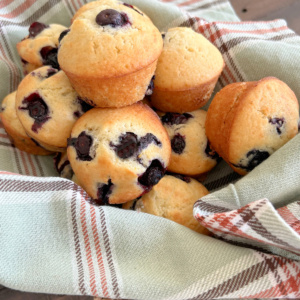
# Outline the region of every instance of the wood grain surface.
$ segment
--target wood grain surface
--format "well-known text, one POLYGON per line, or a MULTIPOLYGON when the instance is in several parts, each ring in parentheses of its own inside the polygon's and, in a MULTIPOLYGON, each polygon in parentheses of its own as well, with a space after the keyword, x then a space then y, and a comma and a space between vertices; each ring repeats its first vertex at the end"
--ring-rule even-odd
POLYGON ((92 300, 95 298, 88 296, 74 296, 56 295, 52 295, 36 293, 30 293, 13 290, 0 286, 0 300, 92 300))
POLYGON ((300 21, 299 17, 300 9, 300 0, 230 0, 231 3, 237 14, 241 20, 249 21, 250 20, 254 21, 265 20, 284 19, 288 22, 288 27, 295 31, 298 34, 300 34, 300 21))

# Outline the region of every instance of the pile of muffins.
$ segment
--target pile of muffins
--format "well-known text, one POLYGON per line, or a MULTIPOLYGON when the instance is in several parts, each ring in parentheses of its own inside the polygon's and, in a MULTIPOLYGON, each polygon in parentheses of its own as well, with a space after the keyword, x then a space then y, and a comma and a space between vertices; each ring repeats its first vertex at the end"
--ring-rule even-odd
POLYGON ((210 98, 224 66, 223 58, 219 50, 201 35, 188 28, 172 28, 162 34, 140 8, 114 0, 102 0, 89 3, 80 8, 73 17, 70 28, 55 24, 48 25, 36 22, 29 27, 29 35, 17 44, 17 49, 22 61, 25 76, 16 91, 8 95, 2 102, 1 118, 5 129, 16 147, 31 154, 48 155, 56 152, 55 165, 59 174, 76 182, 90 195, 92 203, 100 205, 117 205, 167 218, 202 233, 208 233, 193 217, 193 203, 209 191, 199 182, 193 178, 210 171, 221 157, 237 172, 243 175, 250 171, 298 133, 299 109, 298 102, 294 94, 284 82, 272 77, 265 78, 257 82, 234 83, 223 88, 214 98, 207 112, 201 109, 210 98))

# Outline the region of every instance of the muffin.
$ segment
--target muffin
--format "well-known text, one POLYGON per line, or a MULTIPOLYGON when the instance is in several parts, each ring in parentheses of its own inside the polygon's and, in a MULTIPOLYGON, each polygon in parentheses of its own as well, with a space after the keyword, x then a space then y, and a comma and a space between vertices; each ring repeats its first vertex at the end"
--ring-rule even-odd
POLYGON ((81 185, 73 170, 71 166, 67 155, 67 151, 63 152, 58 152, 54 158, 54 166, 60 177, 68 179, 72 181, 78 185, 81 186, 81 185))
POLYGON ((65 26, 54 24, 47 25, 39 22, 35 22, 30 25, 29 30, 29 35, 17 44, 17 50, 21 58, 24 73, 27 74, 35 69, 40 67, 44 65, 49 65, 58 70, 59 66, 57 60, 57 53, 59 42, 59 37, 63 31, 68 30, 65 26))
POLYGON ((78 119, 72 130, 71 137, 68 141, 68 157, 74 172, 82 186, 97 204, 110 204, 123 203, 132 200, 151 189, 153 185, 157 184, 164 174, 170 158, 170 140, 158 117, 148 106, 141 103, 119 108, 94 108, 78 119))
POLYGON ((163 217, 185 226, 199 233, 205 234, 209 234, 209 231, 198 222, 193 216, 193 207, 195 202, 200 198, 208 194, 209 193, 203 185, 194 179, 189 177, 176 174, 171 175, 165 175, 161 180, 149 193, 145 194, 140 198, 122 205, 123 209, 130 209, 163 217))
POLYGON ((239 174, 244 175, 252 170, 263 161, 297 134, 298 130, 299 112, 299 105, 294 93, 285 83, 274 77, 269 77, 253 82, 244 82, 231 84, 222 89, 214 98, 208 110, 205 127, 207 136, 213 149, 239 174))
POLYGON ((72 169, 69 161, 67 155, 67 151, 63 152, 58 152, 54 158, 54 166, 60 177, 68 179, 72 179, 72 178, 74 175, 74 173, 72 169))
POLYGON ((205 133, 205 127, 206 111, 202 110, 197 110, 195 111, 181 114, 177 113, 164 113, 158 112, 163 125, 167 131, 171 142, 171 155, 170 162, 167 169, 173 172, 193 176, 208 172, 217 164, 218 154, 211 149, 205 133))
POLYGON ((158 30, 147 16, 138 9, 128 4, 112 0, 105 0, 88 3, 75 14, 69 33, 62 38, 58 56, 59 65, 65 72, 77 92, 85 101, 94 106, 101 107, 120 107, 132 104, 143 99, 154 74, 158 58, 162 50, 162 38, 158 30))
POLYGON ((65 151, 67 144, 67 139, 70 135, 74 123, 82 114, 90 108, 86 103, 79 98, 63 71, 58 71, 48 66, 44 66, 30 73, 23 79, 18 88, 16 98, 16 109, 18 117, 27 134, 36 141, 43 147, 51 151, 61 152, 65 151))
POLYGON ((22 59, 21 58, 22 66, 22 67, 24 75, 26 75, 38 68, 42 66, 41 65, 37 65, 29 63, 26 61, 22 59))
POLYGON ((151 97, 151 102, 154 107, 161 111, 168 112, 180 112, 178 113, 193 111, 204 106, 209 99, 213 91, 217 81, 224 67, 224 62, 221 54, 217 48, 209 42, 206 38, 189 28, 179 27, 181 28, 171 28, 164 35, 164 44, 162 53, 159 58, 155 75, 153 95, 151 97))
POLYGON ((48 155, 53 153, 39 146, 36 141, 30 138, 26 133, 17 116, 15 107, 16 95, 16 91, 4 97, 1 106, 1 111, 0 116, 5 130, 11 139, 14 145, 19 149, 28 153, 36 155, 48 155))

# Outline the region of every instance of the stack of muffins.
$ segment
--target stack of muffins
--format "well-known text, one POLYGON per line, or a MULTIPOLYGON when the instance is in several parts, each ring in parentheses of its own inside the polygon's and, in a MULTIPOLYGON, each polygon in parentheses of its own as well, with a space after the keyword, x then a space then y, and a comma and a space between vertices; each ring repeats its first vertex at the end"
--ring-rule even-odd
POLYGON ((217 94, 207 112, 201 109, 209 100, 224 66, 224 62, 219 50, 201 35, 188 28, 173 28, 162 34, 138 7, 114 0, 102 0, 89 3, 79 9, 74 16, 70 28, 54 24, 48 25, 36 22, 30 26, 28 36, 16 46, 22 61, 25 75, 16 92, 9 95, 2 102, 1 119, 8 134, 19 149, 36 155, 48 155, 56 151, 55 165, 60 175, 73 180, 85 189, 95 205, 117 205, 167 218, 201 233, 208 233, 193 217, 193 203, 209 192, 200 182, 190 177, 196 177, 209 171, 216 165, 220 155, 236 171, 242 174, 247 173, 295 135, 298 131, 299 107, 294 94, 286 85, 276 78, 267 78, 258 82, 238 83, 227 86, 217 94))

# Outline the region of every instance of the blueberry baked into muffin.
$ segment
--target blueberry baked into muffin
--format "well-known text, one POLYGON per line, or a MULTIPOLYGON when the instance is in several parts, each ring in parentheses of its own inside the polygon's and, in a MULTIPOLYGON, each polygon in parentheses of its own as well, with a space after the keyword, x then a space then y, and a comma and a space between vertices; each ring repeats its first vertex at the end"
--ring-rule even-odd
POLYGON ((82 186, 81 185, 70 164, 70 162, 67 155, 67 151, 63 152, 58 152, 53 159, 54 165, 55 168, 60 177, 72 180, 75 183, 80 186, 82 186))
POLYGON ((175 174, 170 175, 166 174, 161 180, 150 192, 133 201, 123 204, 123 209, 130 209, 166 218, 185 226, 199 233, 205 234, 209 234, 209 231, 198 222, 193 216, 193 206, 196 201, 209 193, 203 185, 194 179, 190 178, 191 177, 175 174))
POLYGON ((158 117, 148 106, 141 103, 119 108, 93 108, 81 117, 74 125, 68 144, 68 157, 73 170, 81 185, 98 204, 112 204, 123 203, 134 199, 151 189, 163 176, 169 161, 171 149, 168 136, 158 117))
POLYGON ((58 59, 61 69, 65 71, 75 89, 84 100, 94 106, 101 107, 120 107, 132 104, 143 99, 154 74, 158 58, 162 50, 163 42, 160 32, 146 15, 137 8, 122 2, 111 0, 104 0, 89 3, 79 9, 75 15, 69 32, 61 39, 58 59))
POLYGON ((54 158, 54 166, 60 177, 68 179, 72 179, 74 173, 71 166, 67 156, 67 151, 63 152, 58 152, 54 158))
POLYGON ((63 31, 67 30, 67 27, 57 24, 53 24, 47 25, 39 22, 35 22, 30 25, 29 30, 29 35, 17 44, 17 50, 21 58, 23 69, 25 75, 29 73, 35 69, 40 67, 44 65, 49 65, 54 68, 59 69, 57 58, 57 54, 59 43, 59 37, 63 31))
POLYGON ((154 107, 161 111, 182 113, 192 111, 204 106, 209 99, 212 93, 224 66, 224 62, 220 51, 203 36, 189 28, 181 27, 169 29, 164 35, 164 44, 162 53, 159 58, 155 74, 154 87, 153 93, 151 97, 151 102, 154 107))
POLYGON ((77 119, 86 111, 91 107, 82 101, 71 85, 63 71, 59 71, 49 66, 44 66, 28 74, 21 82, 17 90, 16 103, 16 109, 17 115, 23 126, 27 134, 36 141, 43 147, 51 151, 57 151, 61 152, 65 150, 67 146, 67 140, 70 135, 72 127, 77 119))
POLYGON ((171 158, 168 166, 168 170, 177 173, 193 176, 208 172, 217 164, 218 154, 211 149, 205 133, 205 127, 206 111, 200 109, 195 111, 181 114, 179 113, 165 113, 157 112, 160 116, 163 125, 167 131, 171 142, 171 158))
POLYGON ((294 93, 285 83, 274 77, 268 77, 258 81, 235 83, 226 86, 215 96, 208 110, 205 127, 207 136, 213 149, 239 174, 244 175, 249 172, 266 159, 274 152, 295 136, 298 132, 299 110, 299 105, 294 93))
POLYGON ((43 148, 34 140, 27 135, 24 129, 17 116, 16 111, 15 105, 16 97, 16 91, 4 97, 1 106, 1 110, 0 117, 6 132, 12 140, 14 145, 19 149, 28 153, 36 155, 48 155, 53 152, 47 150, 43 148))

